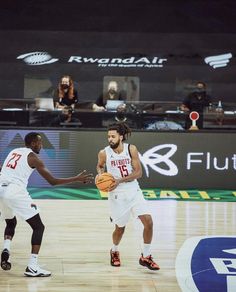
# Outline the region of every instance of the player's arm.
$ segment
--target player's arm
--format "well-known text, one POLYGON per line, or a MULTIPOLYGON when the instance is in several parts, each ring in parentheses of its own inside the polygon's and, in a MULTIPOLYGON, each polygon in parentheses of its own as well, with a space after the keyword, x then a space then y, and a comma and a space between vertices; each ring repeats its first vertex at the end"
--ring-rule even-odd
POLYGON ((142 177, 142 168, 141 163, 139 157, 138 151, 135 145, 130 145, 131 162, 133 170, 132 173, 127 176, 125 176, 120 179, 119 178, 119 183, 124 182, 131 181, 135 179, 138 179, 142 177))
POLYGON ((189 95, 185 97, 181 105, 180 106, 180 110, 184 111, 185 113, 189 111, 190 111, 190 103, 191 95, 189 95))
POLYGON ((99 150, 98 157, 97 167, 96 167, 98 175, 103 173, 105 172, 106 156, 105 150, 101 150, 100 152, 99 150))
POLYGON ((51 173, 45 166, 42 160, 38 158, 38 157, 35 153, 31 152, 28 156, 28 163, 30 167, 37 169, 37 170, 39 173, 49 184, 54 185, 66 184, 74 182, 80 182, 87 183, 92 181, 93 179, 93 175, 91 174, 86 174, 86 172, 85 170, 79 174, 73 177, 63 178, 58 178, 54 177, 51 173))
POLYGON ((190 111, 188 106, 184 104, 181 104, 180 109, 181 110, 185 112, 186 112, 190 111))

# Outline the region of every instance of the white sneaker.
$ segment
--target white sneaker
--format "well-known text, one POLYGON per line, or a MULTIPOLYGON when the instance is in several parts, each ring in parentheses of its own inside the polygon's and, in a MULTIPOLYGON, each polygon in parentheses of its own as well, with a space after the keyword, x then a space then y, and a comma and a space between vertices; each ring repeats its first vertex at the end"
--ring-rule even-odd
POLYGON ((27 266, 26 271, 25 269, 24 275, 30 277, 47 277, 51 276, 51 272, 40 268, 39 266, 35 266, 33 267, 27 266))

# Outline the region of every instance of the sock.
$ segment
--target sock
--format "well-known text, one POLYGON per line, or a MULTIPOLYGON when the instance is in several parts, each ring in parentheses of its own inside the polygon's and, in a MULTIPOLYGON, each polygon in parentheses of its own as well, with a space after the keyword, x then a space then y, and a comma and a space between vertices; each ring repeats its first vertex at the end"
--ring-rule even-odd
POLYGON ((37 266, 38 256, 38 254, 31 254, 29 261, 29 264, 27 265, 32 266, 37 266))
POLYGON ((150 255, 151 254, 150 247, 151 249, 151 244, 145 244, 144 242, 143 247, 143 256, 146 257, 150 255))
POLYGON ((113 252, 118 251, 118 245, 114 245, 113 243, 112 250, 113 252))
POLYGON ((3 249, 8 249, 6 250, 10 251, 11 240, 10 239, 6 239, 4 240, 3 249))

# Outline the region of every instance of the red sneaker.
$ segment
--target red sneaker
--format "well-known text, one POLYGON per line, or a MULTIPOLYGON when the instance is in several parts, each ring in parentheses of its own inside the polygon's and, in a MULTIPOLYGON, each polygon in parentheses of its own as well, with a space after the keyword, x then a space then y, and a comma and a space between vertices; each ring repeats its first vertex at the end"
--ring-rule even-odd
POLYGON ((150 255, 146 257, 145 256, 144 258, 142 253, 141 256, 139 260, 139 264, 143 266, 146 266, 148 269, 153 270, 159 270, 160 268, 158 264, 154 262, 152 256, 150 255))
POLYGON ((114 251, 110 250, 110 254, 111 258, 110 262, 112 266, 119 267, 121 263, 120 262, 120 258, 119 253, 118 251, 114 251))

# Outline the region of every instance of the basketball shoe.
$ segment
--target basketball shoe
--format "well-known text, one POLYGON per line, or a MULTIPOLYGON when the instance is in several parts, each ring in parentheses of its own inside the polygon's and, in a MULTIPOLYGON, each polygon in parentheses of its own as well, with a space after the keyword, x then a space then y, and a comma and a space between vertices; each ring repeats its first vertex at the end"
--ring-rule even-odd
POLYGON ((143 266, 146 266, 148 269, 153 270, 158 270, 160 269, 159 265, 154 262, 152 256, 150 255, 146 257, 145 256, 144 258, 142 253, 141 256, 139 260, 139 264, 143 266))
POLYGON ((30 277, 47 277, 51 276, 51 272, 43 269, 38 266, 27 266, 26 271, 25 269, 24 275, 30 277))
POLYGON ((111 258, 110 262, 112 266, 119 267, 121 263, 120 262, 120 258, 119 253, 118 251, 114 251, 110 250, 110 254, 111 258))
POLYGON ((1 254, 1 268, 4 270, 10 270, 11 268, 11 264, 9 259, 10 255, 9 251, 6 249, 4 249, 1 254))

